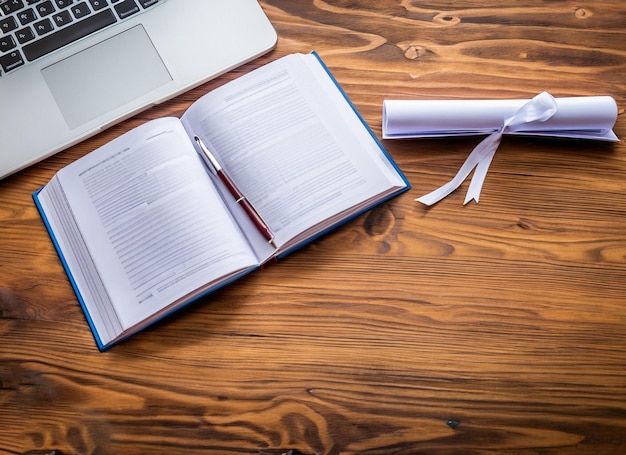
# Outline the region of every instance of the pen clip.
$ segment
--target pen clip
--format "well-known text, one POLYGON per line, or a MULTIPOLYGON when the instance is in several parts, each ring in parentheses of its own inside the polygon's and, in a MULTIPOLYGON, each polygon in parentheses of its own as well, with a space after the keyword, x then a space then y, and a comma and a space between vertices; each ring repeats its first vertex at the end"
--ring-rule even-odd
POLYGON ((204 159, 213 174, 216 175, 221 171, 221 167, 218 161, 204 144, 202 140, 198 136, 194 136, 194 139, 198 145, 201 151, 201 155, 204 159))

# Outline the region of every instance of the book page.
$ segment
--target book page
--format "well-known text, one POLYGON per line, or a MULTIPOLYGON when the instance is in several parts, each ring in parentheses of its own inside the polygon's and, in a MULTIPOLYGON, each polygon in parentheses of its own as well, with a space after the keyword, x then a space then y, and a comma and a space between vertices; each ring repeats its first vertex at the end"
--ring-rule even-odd
POLYGON ((381 152, 379 145, 362 123, 314 55, 294 54, 275 61, 207 94, 188 109, 183 119, 186 128, 202 138, 243 193, 258 210, 272 231, 279 246, 284 245, 312 227, 320 229, 342 217, 383 193, 406 185, 381 152))
POLYGON ((256 265, 257 261, 208 177, 179 120, 168 118, 146 123, 66 167, 58 173, 58 178, 85 243, 123 327, 127 329, 184 297, 245 269, 256 265))

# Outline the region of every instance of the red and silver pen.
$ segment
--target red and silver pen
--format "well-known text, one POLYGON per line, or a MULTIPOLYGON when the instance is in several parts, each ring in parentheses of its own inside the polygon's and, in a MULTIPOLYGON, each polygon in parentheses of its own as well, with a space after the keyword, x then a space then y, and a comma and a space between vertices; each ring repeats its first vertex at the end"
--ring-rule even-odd
POLYGON ((210 151, 199 137, 195 136, 194 138, 202 152, 202 156, 211 171, 221 180, 238 204, 240 204, 248 216, 269 242, 275 247, 274 238, 269 228, 255 208, 248 200, 238 189, 234 183, 224 171, 214 155, 210 151))

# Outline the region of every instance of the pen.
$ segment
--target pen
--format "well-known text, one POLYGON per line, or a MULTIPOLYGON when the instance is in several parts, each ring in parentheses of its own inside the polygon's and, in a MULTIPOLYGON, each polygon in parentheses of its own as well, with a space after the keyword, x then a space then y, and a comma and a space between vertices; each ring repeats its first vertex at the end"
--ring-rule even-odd
POLYGON ((234 183, 224 171, 214 155, 205 145, 199 137, 195 136, 194 138, 202 152, 202 156, 210 169, 223 183, 234 198, 237 203, 240 204, 246 213, 268 241, 271 244, 275 247, 274 238, 269 228, 260 215, 244 195, 238 189, 234 183))

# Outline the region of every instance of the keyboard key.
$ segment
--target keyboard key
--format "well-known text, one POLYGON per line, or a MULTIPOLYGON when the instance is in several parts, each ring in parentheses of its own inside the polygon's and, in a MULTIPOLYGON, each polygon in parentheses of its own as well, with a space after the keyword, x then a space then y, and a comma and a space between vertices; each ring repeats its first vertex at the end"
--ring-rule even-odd
POLYGON ((16 47, 16 45, 15 41, 12 36, 8 36, 0 37, 0 52, 4 53, 16 47))
POLYGON ((37 16, 34 10, 32 8, 23 11, 19 13, 18 14, 17 16, 21 24, 22 25, 26 25, 36 20, 37 20, 37 16))
POLYGON ((100 12, 81 21, 77 22, 51 34, 47 35, 39 40, 22 47, 27 60, 32 61, 38 58, 62 47, 68 44, 116 22, 116 19, 112 11, 107 9, 100 12))
POLYGON ((33 24, 33 27, 38 35, 40 36, 51 32, 54 28, 52 22, 47 18, 43 20, 33 24))
POLYGON ((26 27, 26 28, 20 30, 15 33, 16 38, 20 44, 24 44, 34 39, 35 38, 35 34, 34 33, 30 27, 26 27))
POLYGON ((55 4, 56 3, 58 9, 62 9, 73 4, 73 0, 55 0, 55 4))
POLYGON ((70 11, 64 10, 54 15, 52 18, 57 27, 60 27, 68 24, 73 21, 72 17, 69 12, 70 11))
POLYGON ((5 55, 0 56, 0 67, 5 71, 3 72, 8 72, 18 67, 23 65, 25 63, 23 58, 19 51, 13 51, 5 55))
POLYGON ((4 33, 7 33, 17 28, 17 23, 14 18, 10 16, 11 17, 7 17, 0 20, 0 31, 4 33))
POLYGON ((36 6, 37 11, 42 18, 53 13, 55 10, 54 5, 53 7, 52 1, 48 0, 41 3, 36 6))
POLYGON ((134 0, 124 0, 114 6, 117 13, 120 19, 124 19, 140 11, 139 7, 137 5, 134 0))
POLYGON ((154 5, 154 4, 158 3, 159 0, 139 0, 140 5, 145 9, 149 7, 154 5))
POLYGON ((90 3, 93 10, 96 11, 97 11, 108 6, 108 4, 106 0, 89 0, 90 3))
POLYGON ((21 9, 25 6, 22 0, 9 0, 2 3, 0 3, 0 10, 6 14, 4 15, 8 15, 21 9))
POLYGON ((87 15, 91 12, 86 2, 81 2, 71 8, 73 14, 76 19, 79 19, 87 15))

